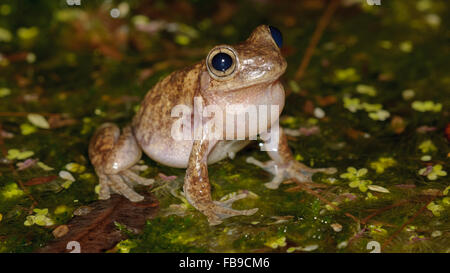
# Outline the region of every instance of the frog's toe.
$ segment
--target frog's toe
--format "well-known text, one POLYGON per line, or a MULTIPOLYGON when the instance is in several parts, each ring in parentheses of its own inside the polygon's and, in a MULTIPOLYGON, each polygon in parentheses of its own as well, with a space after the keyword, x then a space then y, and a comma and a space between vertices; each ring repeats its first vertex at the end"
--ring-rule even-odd
POLYGON ((290 168, 286 168, 285 174, 286 173, 285 177, 288 179, 294 179, 300 182, 312 182, 312 176, 313 176, 315 172, 311 172, 310 170, 307 170, 289 167, 290 168))
POLYGON ((245 193, 238 194, 234 196, 223 201, 214 201, 214 203, 220 206, 225 207, 231 208, 231 207, 234 202, 245 198, 248 197, 248 192, 243 192, 245 193))
POLYGON ((110 189, 108 185, 108 178, 107 176, 102 174, 103 175, 99 175, 99 185, 100 183, 99 198, 101 200, 106 200, 110 198, 110 189))
POLYGON ((295 161, 291 161, 290 163, 283 165, 278 165, 273 161, 261 162, 257 160, 252 157, 248 157, 246 161, 251 164, 253 164, 275 175, 271 181, 264 184, 265 187, 271 189, 278 189, 280 184, 285 180, 289 179, 293 179, 299 182, 313 182, 312 178, 314 174, 318 172, 322 172, 328 174, 332 174, 336 173, 337 169, 335 168, 318 168, 314 169, 306 166, 299 162, 295 161))
POLYGON ((275 175, 277 172, 277 167, 278 167, 275 163, 275 161, 271 160, 264 162, 262 162, 252 157, 248 157, 246 160, 247 163, 252 164, 261 168, 268 172, 269 172, 275 175))
POLYGON ((326 168, 320 169, 318 170, 322 170, 323 173, 328 174, 335 174, 337 172, 337 168, 331 167, 330 168, 326 168))
POLYGON ((130 170, 125 170, 120 173, 120 174, 125 177, 139 184, 144 185, 150 185, 154 183, 154 179, 150 179, 142 177, 130 170))
POLYGON ((210 215, 207 215, 210 225, 216 225, 222 223, 222 220, 230 217, 237 216, 245 215, 246 216, 252 215, 258 211, 258 208, 255 208, 247 210, 238 210, 232 209, 228 207, 228 204, 224 204, 219 202, 214 202, 214 207, 212 208, 212 212, 214 212, 210 215))
POLYGON ((279 188, 279 185, 283 182, 284 178, 283 174, 281 173, 277 173, 274 178, 273 178, 271 182, 268 182, 264 184, 265 187, 269 189, 274 189, 274 190, 279 188))
POLYGON ((217 205, 216 206, 214 212, 220 219, 225 219, 230 217, 243 215, 248 216, 252 215, 258 211, 258 208, 256 208, 245 210, 236 210, 228 207, 217 205))
POLYGON ((213 226, 221 224, 223 222, 217 215, 213 215, 215 216, 208 217, 208 221, 211 227, 212 226, 213 226))
POLYGON ((144 171, 148 169, 148 166, 146 165, 137 165, 137 164, 133 166, 130 169, 130 170, 135 171, 144 171))
POLYGON ((221 220, 231 217, 236 216, 247 215, 245 216, 251 215, 257 212, 259 208, 255 208, 247 210, 237 210, 230 208, 235 201, 240 200, 249 196, 249 192, 245 192, 236 195, 223 201, 214 201, 207 206, 201 210, 207 217, 210 225, 217 225, 223 222, 221 220))
POLYGON ((295 161, 293 161, 293 163, 289 166, 289 170, 298 173, 300 173, 305 176, 311 178, 313 174, 320 172, 327 174, 333 174, 337 172, 337 169, 333 167, 327 168, 311 168, 299 162, 295 161))
POLYGON ((135 192, 131 187, 126 184, 120 175, 109 175, 108 177, 110 180, 109 187, 110 185, 111 189, 120 194, 124 196, 128 199, 133 202, 137 202, 141 201, 145 198, 144 197, 135 192))

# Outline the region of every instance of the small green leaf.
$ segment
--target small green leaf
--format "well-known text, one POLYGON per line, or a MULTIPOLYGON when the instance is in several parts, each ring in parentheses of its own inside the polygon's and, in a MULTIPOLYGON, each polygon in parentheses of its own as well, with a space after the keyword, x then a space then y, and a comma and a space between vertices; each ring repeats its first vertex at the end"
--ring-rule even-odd
POLYGON ((8 88, 3 88, 5 87, 1 88, 0 89, 0 98, 7 96, 11 94, 11 90, 8 88))
POLYGON ((11 149, 7 151, 9 152, 8 153, 7 158, 10 160, 19 159, 17 160, 22 160, 30 157, 34 155, 34 152, 32 151, 24 151, 22 152, 17 149, 11 149))
POLYGON ((22 135, 28 135, 33 133, 37 131, 37 128, 34 126, 28 123, 23 123, 25 124, 21 124, 20 127, 22 135))
POLYGON ((55 169, 47 165, 42 162, 38 162, 37 165, 41 168, 46 171, 50 171, 55 169))

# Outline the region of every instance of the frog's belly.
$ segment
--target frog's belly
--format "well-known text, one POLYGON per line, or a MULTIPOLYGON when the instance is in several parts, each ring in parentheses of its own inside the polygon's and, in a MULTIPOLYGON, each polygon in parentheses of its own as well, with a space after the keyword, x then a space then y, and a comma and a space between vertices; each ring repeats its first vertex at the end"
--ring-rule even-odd
MULTIPOLYGON (((148 145, 142 148, 145 154, 159 163, 168 166, 178 168, 187 168, 189 158, 193 143, 193 141, 166 141, 162 139, 155 139, 153 138, 148 145)), ((210 150, 208 157, 208 164, 213 164, 227 157, 234 157, 235 154, 249 144, 250 141, 236 140, 231 140, 227 141, 218 141, 210 150)))
POLYGON ((227 157, 234 158, 234 155, 248 145, 251 142, 248 140, 222 140, 224 141, 219 141, 213 148, 211 152, 209 153, 208 158, 208 164, 212 164, 217 162, 227 157))

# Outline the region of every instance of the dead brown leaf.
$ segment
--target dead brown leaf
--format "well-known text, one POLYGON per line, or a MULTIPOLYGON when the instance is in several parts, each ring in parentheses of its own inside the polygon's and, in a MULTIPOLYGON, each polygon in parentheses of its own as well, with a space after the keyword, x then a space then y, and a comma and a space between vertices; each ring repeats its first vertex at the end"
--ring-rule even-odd
POLYGON ((406 124, 406 123, 402 117, 398 116, 394 116, 391 121, 390 125, 392 129, 396 134, 400 134, 405 130, 406 124))
POLYGON ((50 116, 48 120, 49 123, 51 128, 58 128, 68 126, 70 126, 77 123, 78 122, 76 119, 68 118, 62 118, 61 115, 52 115, 54 116, 50 116))
POLYGON ((112 248, 120 241, 126 238, 126 235, 115 227, 116 222, 127 227, 128 230, 137 233, 144 227, 146 220, 155 216, 158 209, 159 203, 154 197, 149 194, 144 194, 145 198, 143 202, 135 203, 131 202, 124 197, 114 194, 107 200, 97 201, 89 205, 92 209, 88 214, 74 217, 67 225, 69 231, 63 236, 50 243, 45 247, 36 251, 40 253, 58 253, 71 252, 66 248, 69 242, 74 241, 79 242, 81 253, 100 253, 112 248))
POLYGON ((50 182, 58 178, 58 176, 46 176, 42 177, 39 177, 33 178, 29 180, 28 181, 23 183, 23 185, 28 186, 32 186, 36 185, 45 184, 50 182))
POLYGON ((326 96, 323 96, 325 97, 319 96, 315 96, 316 100, 319 105, 319 106, 323 107, 331 105, 336 103, 337 101, 337 100, 336 96, 330 95, 326 96))
POLYGON ((304 105, 303 107, 303 111, 308 114, 313 115, 314 111, 314 104, 311 100, 307 100, 304 105))
POLYGON ((364 136, 364 132, 351 128, 349 128, 346 132, 347 136, 351 138, 352 139, 357 139, 364 136))

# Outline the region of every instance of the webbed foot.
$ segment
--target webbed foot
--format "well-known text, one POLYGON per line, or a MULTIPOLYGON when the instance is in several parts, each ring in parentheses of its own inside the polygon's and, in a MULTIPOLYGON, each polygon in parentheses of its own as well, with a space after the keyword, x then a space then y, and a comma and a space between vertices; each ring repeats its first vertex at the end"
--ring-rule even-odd
POLYGON ((208 206, 203 212, 207 217, 210 225, 217 225, 223 222, 222 220, 230 217, 244 215, 248 216, 252 215, 258 211, 258 208, 256 208, 245 210, 236 210, 231 208, 233 203, 244 198, 248 197, 248 193, 242 193, 234 196, 226 200, 222 201, 214 201, 210 204, 208 206))
POLYGON ((148 179, 142 177, 130 170, 125 170, 115 174, 99 174, 100 180, 100 184, 99 199, 104 200, 109 199, 111 192, 123 195, 128 199, 133 202, 137 202, 141 201, 145 198, 134 191, 133 188, 134 184, 147 185, 152 185, 155 179, 148 179))
POLYGON ((278 164, 273 160, 268 161, 264 162, 259 161, 252 157, 248 157, 246 160, 247 163, 253 164, 275 175, 272 181, 264 184, 267 188, 272 189, 277 189, 282 182, 287 179, 294 179, 300 182, 313 182, 312 177, 314 173, 321 172, 328 174, 332 174, 336 172, 336 168, 317 168, 315 169, 308 167, 301 163, 294 160, 292 160, 288 163, 283 165, 282 164, 278 164))
POLYGON ((150 179, 139 176, 138 172, 146 169, 146 166, 136 164, 139 160, 141 156, 141 150, 137 144, 130 127, 125 127, 121 135, 120 130, 115 124, 106 123, 101 125, 92 138, 89 147, 89 156, 97 174, 99 176, 100 184, 99 199, 105 200, 110 198, 111 193, 121 194, 133 202, 137 202, 141 201, 145 198, 133 190, 133 186, 137 183, 143 185, 151 185, 155 179, 150 179))

